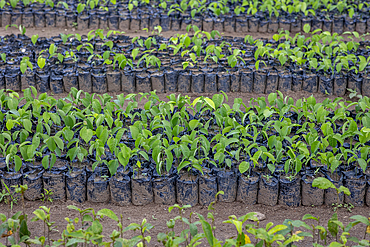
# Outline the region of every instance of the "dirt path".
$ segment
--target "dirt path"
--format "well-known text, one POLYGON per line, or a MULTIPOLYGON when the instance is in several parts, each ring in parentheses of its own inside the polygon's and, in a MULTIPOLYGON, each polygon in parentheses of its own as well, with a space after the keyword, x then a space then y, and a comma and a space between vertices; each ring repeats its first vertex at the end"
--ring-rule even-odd
MULTIPOLYGON (((151 231, 152 241, 150 246, 160 246, 157 241, 157 234, 161 232, 165 232, 169 231, 165 223, 170 219, 172 219, 178 215, 178 211, 174 210, 168 214, 168 206, 155 204, 151 204, 144 206, 133 206, 121 207, 110 204, 99 204, 87 202, 82 204, 77 204, 70 201, 65 202, 55 201, 52 203, 45 203, 38 201, 36 202, 26 202, 26 212, 30 219, 34 216, 33 211, 43 204, 51 208, 51 221, 55 221, 55 225, 59 231, 52 233, 52 239, 58 239, 60 234, 67 224, 65 218, 73 219, 78 216, 77 211, 67 209, 67 205, 74 205, 80 208, 93 208, 96 212, 102 208, 106 208, 110 209, 118 215, 122 214, 124 218, 124 223, 126 227, 131 223, 141 223, 142 219, 146 218, 150 224, 154 225, 154 229, 151 231)), ((329 207, 307 207, 291 208, 279 205, 272 207, 261 205, 254 205, 248 206, 238 202, 232 203, 219 203, 215 206, 216 228, 216 234, 217 238, 222 240, 232 237, 235 232, 235 226, 223 223, 231 214, 239 217, 251 212, 259 212, 266 215, 266 220, 261 221, 260 226, 264 227, 269 222, 273 222, 275 225, 282 224, 285 219, 297 220, 301 220, 305 214, 312 214, 313 216, 320 217, 320 224, 326 227, 328 219, 333 215, 333 209, 329 207)), ((367 217, 369 214, 369 207, 358 207, 353 209, 351 213, 342 208, 338 210, 338 218, 345 226, 352 221, 349 217, 359 214, 367 217)), ((109 218, 105 218, 101 221, 104 229, 103 235, 109 236, 116 227, 116 223, 109 218)), ((32 238, 43 234, 43 228, 41 222, 29 222, 30 231, 33 233, 32 238)), ((207 207, 200 206, 196 206, 185 211, 184 216, 188 218, 191 211, 202 214, 205 218, 207 215, 207 207)), ((364 226, 360 224, 350 231, 351 235, 359 238, 363 238, 364 226)), ((311 246, 312 238, 307 238, 303 242, 297 243, 299 247, 311 246)), ((8 206, 2 203, 0 206, 0 212, 5 214, 8 210, 8 206)), ((19 205, 15 205, 12 212, 16 212, 23 209, 19 205)), ((127 232, 124 236, 128 238, 136 235, 134 232, 127 232)), ((181 225, 177 222, 176 232, 181 232, 181 225)), ((208 246, 205 242, 200 246, 208 246)), ((199 220, 193 217, 193 221, 199 220)), ((200 225, 198 230, 201 231, 200 225)), ((309 221, 306 223, 314 223, 309 221)))

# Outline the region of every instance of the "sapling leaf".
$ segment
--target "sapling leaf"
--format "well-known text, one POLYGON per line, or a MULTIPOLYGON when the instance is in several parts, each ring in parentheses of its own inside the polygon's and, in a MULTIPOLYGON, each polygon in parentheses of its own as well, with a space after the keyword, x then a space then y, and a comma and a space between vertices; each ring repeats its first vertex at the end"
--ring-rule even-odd
POLYGON ((327 189, 332 188, 336 189, 335 185, 329 180, 323 177, 317 177, 319 178, 315 178, 312 183, 312 187, 317 187, 321 189, 327 189))
POLYGON ((249 170, 250 166, 249 162, 244 161, 240 163, 239 166, 239 172, 242 174, 249 170))
POLYGON ((341 193, 343 192, 344 194, 348 195, 352 194, 351 193, 348 188, 344 187, 345 186, 341 186, 338 188, 338 192, 341 193))

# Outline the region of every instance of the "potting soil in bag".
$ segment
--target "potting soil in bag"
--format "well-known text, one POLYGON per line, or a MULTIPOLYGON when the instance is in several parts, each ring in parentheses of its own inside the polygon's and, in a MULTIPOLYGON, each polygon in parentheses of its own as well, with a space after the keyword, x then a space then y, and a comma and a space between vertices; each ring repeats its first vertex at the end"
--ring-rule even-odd
MULTIPOLYGON (((193 25, 191 26, 195 26, 199 28, 198 29, 202 30, 202 21, 199 17, 195 16, 196 17, 192 18, 191 24, 193 25)), ((216 27, 215 30, 217 30, 216 27)), ((223 30, 223 25, 222 28, 223 30)))
POLYGON ((347 76, 342 74, 336 74, 334 77, 334 85, 333 94, 337 96, 341 96, 345 95, 345 94, 347 90, 347 76))
POLYGON ((213 19, 214 25, 214 30, 216 30, 220 32, 220 33, 224 31, 224 18, 215 18, 213 19))
POLYGON ((249 22, 248 21, 249 26, 249 32, 258 32, 259 22, 259 18, 252 17, 248 20, 249 22))
MULTIPOLYGON (((92 93, 92 86, 91 75, 90 71, 79 71, 78 74, 78 88, 83 91, 88 93, 92 93)), ((67 78, 65 77, 63 78, 64 84, 64 89, 67 90, 67 86, 66 86, 64 78, 67 78)), ((72 81, 71 86, 73 83, 72 81)))
POLYGON ((266 86, 265 93, 268 94, 275 92, 278 88, 279 82, 279 77, 277 72, 269 72, 266 81, 266 86))
POLYGON ((252 70, 248 71, 244 71, 244 69, 241 73, 240 78, 240 92, 244 92, 251 93, 253 90, 254 74, 252 70))
POLYGON ((364 19, 356 19, 356 24, 355 31, 362 34, 366 33, 366 21, 368 20, 364 19))
POLYGON ((50 89, 49 78, 50 78, 49 74, 36 74, 36 88, 38 92, 43 93, 48 92, 50 89))
POLYGON ((359 172, 356 175, 355 171, 347 171, 349 172, 344 172, 345 178, 345 187, 348 188, 351 194, 349 195, 345 195, 344 202, 349 204, 349 203, 355 206, 364 206, 365 202, 365 196, 366 184, 367 182, 364 175, 359 172))
MULTIPOLYGON (((4 172, 2 175, 2 186, 4 190, 4 184, 7 186, 10 192, 11 193, 15 193, 15 188, 12 186, 22 185, 23 183, 22 175, 22 171, 18 171, 20 172, 4 172)), ((13 197, 15 197, 18 199, 20 199, 20 195, 18 194, 14 194, 13 197)))
POLYGON ((1 17, 2 26, 4 27, 8 25, 11 25, 11 13, 8 11, 3 11, 1 17))
POLYGON ((171 28, 171 21, 170 17, 165 14, 163 14, 162 16, 161 14, 160 20, 161 26, 163 31, 169 31, 171 28))
POLYGON ((230 75, 230 91, 233 92, 240 92, 240 75, 238 71, 236 72, 231 72, 230 75))
POLYGON ((287 18, 289 17, 281 17, 279 20, 279 27, 280 31, 281 29, 283 30, 290 31, 291 23, 291 21, 287 18))
POLYGON ((19 74, 7 74, 6 73, 5 78, 6 89, 9 89, 15 91, 20 91, 21 88, 20 83, 20 78, 19 74))
POLYGON ((186 173, 184 174, 183 174, 177 178, 177 184, 176 188, 177 202, 182 205, 189 205, 194 206, 198 204, 198 197, 199 199, 198 192, 198 182, 199 178, 196 176, 189 175, 186 173))
POLYGON ((324 201, 324 190, 320 189, 316 187, 312 187, 312 183, 314 178, 308 175, 304 175, 302 178, 302 205, 305 206, 319 206, 323 205, 324 201))
POLYGON ((26 11, 23 13, 22 20, 23 25, 25 28, 34 27, 34 14, 30 11, 26 11))
POLYGON ((190 92, 191 80, 191 74, 189 72, 183 71, 184 72, 180 72, 178 78, 178 92, 183 92, 181 93, 190 92))
MULTIPOLYGON (((332 188, 325 190, 325 197, 324 195, 325 201, 325 205, 331 206, 338 203, 339 204, 343 203, 344 199, 344 194, 343 192, 338 195, 336 190, 332 188), (339 198, 339 202, 338 200, 339 198)), ((338 171, 334 171, 334 173, 327 173, 326 172, 325 177, 330 181, 338 188, 343 185, 343 175, 341 171, 337 170, 338 171)))
POLYGON ((344 32, 348 31, 350 32, 354 30, 355 30, 355 20, 351 18, 348 15, 346 19, 345 17, 344 24, 344 32))
MULTIPOLYGON (((28 70, 23 74, 21 76, 21 90, 23 90, 32 86, 36 88, 35 77, 35 73, 32 71, 28 71, 28 70)), ((1 74, 0 77, 1 79, 1 74)), ((0 87, 1 89, 1 85, 0 87)))
POLYGON ((119 28, 119 16, 115 14, 111 14, 108 18, 108 25, 110 30, 118 30, 119 28))
POLYGON ((129 30, 130 28, 130 24, 131 20, 129 16, 122 16, 121 14, 119 24, 119 29, 124 30, 129 30))
POLYGON ((139 178, 131 178, 132 199, 132 203, 135 205, 146 205, 153 202, 153 197, 154 199, 153 192, 153 188, 151 176, 147 175, 148 176, 143 176, 139 178))
MULTIPOLYGON (((89 87, 85 87, 84 82, 83 84, 83 79, 81 79, 81 84, 80 86, 78 80, 79 80, 81 72, 78 77, 77 77, 76 73, 68 73, 64 74, 63 79, 63 83, 64 89, 66 92, 70 92, 71 88, 74 87, 78 89, 82 90, 86 92, 91 92, 91 85, 89 89, 89 87), (83 88, 81 88, 81 85, 82 85, 83 88), (84 90, 85 89, 87 90, 84 90)), ((90 73, 89 71, 87 76, 90 77, 90 73)), ((83 76, 85 75, 81 75, 81 78, 85 77, 83 76)), ((91 80, 90 78, 90 82, 91 84, 91 80)))
POLYGON ((129 176, 122 173, 117 172, 111 179, 110 182, 111 200, 120 206, 124 206, 131 205, 132 201, 131 188, 131 183, 130 178, 129 176))
POLYGON ((277 178, 275 177, 271 177, 268 179, 262 176, 259 183, 258 198, 258 204, 262 204, 270 206, 272 206, 276 205, 278 201, 279 189, 279 183, 277 178))
POLYGON ((117 92, 121 91, 121 75, 120 71, 116 70, 117 71, 108 71, 106 75, 107 79, 108 92, 117 92))
POLYGON ((266 84, 266 80, 267 76, 265 72, 260 71, 256 71, 255 73, 254 71, 253 91, 255 93, 265 93, 266 84))
POLYGON ((146 73, 140 73, 136 75, 136 86, 137 92, 150 92, 152 88, 151 85, 150 78, 149 80, 149 75, 146 73))
POLYGON ((324 19, 323 22, 323 30, 322 30, 323 32, 327 31, 331 33, 332 32, 332 28, 333 20, 324 19))
POLYGON ((225 16, 224 26, 225 30, 226 31, 231 32, 235 32, 235 17, 233 16, 225 16))
POLYGON ((298 74, 293 74, 292 77, 292 91, 297 92, 301 91, 302 89, 302 75, 298 74))
POLYGON ((291 87, 292 85, 292 75, 288 73, 282 73, 284 74, 279 74, 279 78, 278 89, 279 91, 286 92, 292 89, 291 87))
POLYGON ((87 177, 86 172, 84 168, 78 168, 74 167, 69 171, 67 171, 66 176, 66 191, 67 199, 75 202, 82 203, 86 201, 86 189, 87 177))
POLYGON ((196 93, 204 93, 204 74, 201 72, 192 72, 192 77, 191 92, 196 93))
POLYGON ((151 82, 153 92, 155 89, 157 93, 163 93, 165 92, 164 83, 164 73, 162 72, 156 72, 152 74, 151 73, 150 79, 151 77, 151 82))
MULTIPOLYGON (((362 84, 362 93, 365 97, 366 96, 370 97, 370 75, 364 75, 363 81, 362 84)), ((0 78, 1 80, 1 76, 0 74, 0 78)))
POLYGON ((74 27, 75 23, 77 23, 77 16, 73 13, 75 12, 69 11, 68 10, 66 17, 66 21, 67 27, 72 27, 70 28, 74 27))
POLYGON ((149 15, 143 15, 141 16, 140 25, 140 29, 143 30, 144 28, 148 28, 149 30, 149 25, 150 25, 149 21, 150 21, 149 15))
POLYGON ((224 192, 223 196, 221 193, 218 197, 219 201, 224 202, 233 202, 236 200, 237 188, 237 181, 238 177, 234 171, 222 171, 222 170, 217 173, 218 191, 222 191, 224 192))
MULTIPOLYGON (((99 27, 99 17, 97 13, 95 12, 97 11, 90 11, 90 19, 89 28, 92 29, 98 29, 99 27)), ((68 24, 67 25, 68 27, 68 24)))
MULTIPOLYGON (((58 12, 56 14, 56 27, 58 27, 65 28, 66 26, 66 12, 63 10, 58 10, 58 12)), ((33 19, 33 16, 32 17, 33 19)), ((33 20, 32 21, 33 23, 33 20)))
MULTIPOLYGON (((238 32, 247 32, 249 31, 248 24, 248 20, 246 18, 238 17, 236 18, 235 31, 238 32)), ((210 31, 212 31, 211 29, 210 31)))
POLYGON ((217 85, 218 91, 230 92, 230 77, 229 73, 225 72, 222 72, 218 73, 217 85))
POLYGON ((108 25, 107 17, 108 19, 107 14, 107 12, 103 11, 104 12, 100 12, 98 13, 99 19, 99 27, 100 29, 104 29, 109 26, 108 25))
POLYGON ((134 93, 136 89, 135 84, 135 73, 131 71, 121 71, 121 75, 122 91, 126 93, 134 93))
POLYGON ((173 175, 169 176, 153 177, 153 182, 154 202, 157 204, 170 205, 174 205, 176 202, 176 191, 175 184, 177 176, 173 175))
POLYGON ((63 77, 58 75, 54 75, 50 77, 50 85, 52 93, 57 94, 63 93, 63 77))
POLYGON ((270 20, 268 27, 268 32, 271 33, 277 33, 279 24, 277 20, 276 19, 276 18, 272 20, 270 20))
POLYGON ((154 27, 159 26, 160 26, 160 22, 161 20, 159 16, 160 15, 155 14, 151 16, 150 17, 149 24, 150 30, 154 30, 154 27))
POLYGON ((332 95, 333 93, 333 79, 331 75, 320 75, 319 78, 319 92, 321 92, 323 94, 327 94, 332 95))
POLYGON ((140 28, 140 18, 136 15, 131 15, 130 28, 130 30, 135 31, 135 30, 139 30, 140 28))
POLYGON ((350 73, 348 76, 348 88, 354 90, 359 94, 361 94, 362 85, 362 79, 361 75, 357 74, 350 73))
POLYGON ((317 92, 317 75, 315 74, 306 74, 302 76, 303 81, 302 86, 302 90, 307 92, 312 93, 317 92))
POLYGON ((101 174, 95 173, 94 173, 88 178, 87 183, 87 200, 91 202, 95 202, 104 203, 109 202, 110 196, 110 191, 109 184, 110 178, 105 178, 101 177, 101 174))
POLYGON ((344 25, 344 21, 343 17, 334 16, 333 29, 333 33, 343 34, 341 33, 343 33, 344 25))
POLYGON ((106 78, 106 74, 93 74, 93 73, 91 74, 92 80, 92 89, 94 93, 106 93, 107 91, 107 85, 106 78))
POLYGON ((296 207, 300 206, 301 202, 301 179, 300 177, 296 177, 291 181, 282 176, 279 180, 280 185, 279 204, 281 205, 285 205, 289 206, 296 207))
POLYGON ((79 17, 78 15, 77 21, 78 27, 77 25, 78 30, 85 30, 89 28, 90 16, 88 15, 80 15, 79 17))
POLYGON ((171 17, 171 30, 174 31, 179 31, 181 28, 181 20, 177 18, 173 17, 171 17))
POLYGON ((218 191, 217 188, 217 177, 214 175, 205 173, 205 175, 199 177, 199 204, 204 206, 208 206, 211 202, 215 201, 215 197, 218 191))
POLYGON ((244 203, 248 205, 252 205, 257 203, 258 187, 259 187, 260 175, 256 173, 253 173, 248 177, 242 174, 239 177, 238 187, 237 192, 237 201, 243 202, 244 203))
POLYGON ((301 32, 302 26, 302 24, 301 19, 297 18, 296 18, 292 20, 291 27, 291 31, 295 33, 300 32, 301 32))
POLYGON ((61 171, 50 171, 48 170, 43 173, 43 186, 47 191, 51 191, 53 193, 50 197, 51 199, 56 200, 64 200, 66 196, 66 194, 65 173, 61 171))
POLYGON ((23 180, 23 184, 28 186, 28 189, 25 191, 24 196, 26 200, 32 201, 37 200, 42 198, 42 193, 44 193, 43 186, 43 181, 42 176, 44 171, 41 169, 30 169, 24 173, 23 180))
POLYGON ((45 13, 45 26, 48 27, 55 27, 56 23, 55 21, 56 19, 56 12, 54 11, 50 11, 50 10, 45 13))
POLYGON ((263 20, 259 22, 259 25, 258 32, 263 33, 267 33, 268 31, 268 26, 269 22, 267 20, 263 20))
POLYGON ((210 72, 212 73, 205 73, 205 93, 213 93, 217 92, 217 74, 214 72, 210 72))
POLYGON ((44 28, 45 26, 45 16, 43 11, 38 11, 34 12, 34 26, 37 28, 44 28))

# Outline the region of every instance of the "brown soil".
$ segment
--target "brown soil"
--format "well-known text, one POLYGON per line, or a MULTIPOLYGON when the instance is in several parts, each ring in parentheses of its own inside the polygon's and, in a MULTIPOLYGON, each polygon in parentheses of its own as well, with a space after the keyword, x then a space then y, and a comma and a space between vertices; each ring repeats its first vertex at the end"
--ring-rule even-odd
MULTIPOLYGON (((156 242, 158 232, 165 232, 169 231, 165 223, 170 219, 172 219, 178 215, 178 211, 174 210, 168 214, 168 206, 155 204, 151 204, 143 206, 129 206, 121 207, 111 204, 89 203, 77 204, 70 201, 65 202, 55 201, 52 203, 45 203, 39 201, 35 202, 26 202, 26 212, 29 216, 29 218, 33 218, 33 211, 44 205, 51 208, 51 221, 56 221, 55 225, 60 233, 51 233, 51 239, 58 239, 60 234, 67 224, 65 217, 72 219, 79 216, 77 211, 67 209, 67 205, 74 205, 84 209, 92 207, 96 212, 101 209, 106 208, 113 210, 117 215, 122 214, 124 218, 124 228, 131 223, 141 223, 143 218, 147 219, 149 223, 155 226, 151 231, 152 240, 149 246, 161 246, 156 242)), ((311 214, 316 217, 320 217, 320 224, 326 227, 328 219, 332 216, 333 212, 332 208, 323 206, 317 207, 301 207, 292 209, 288 207, 279 205, 272 207, 258 204, 250 206, 237 202, 232 203, 216 203, 214 215, 216 215, 215 225, 217 230, 216 237, 223 240, 232 237, 235 233, 235 227, 229 224, 223 224, 222 222, 228 219, 228 216, 233 215, 239 217, 250 212, 259 212, 266 215, 266 220, 260 222, 260 227, 264 227, 269 222, 273 222, 275 225, 282 224, 285 219, 297 220, 301 220, 305 214, 311 214)), ((350 212, 342 208, 338 210, 338 218, 342 221, 345 226, 353 220, 348 219, 354 215, 362 215, 367 217, 369 212, 369 207, 356 207, 350 212)), ((115 222, 105 217, 101 222, 103 225, 103 235, 108 236, 117 228, 115 222)), ((42 226, 42 222, 29 222, 29 229, 33 233, 32 238, 43 235, 42 226)), ((190 212, 201 213, 205 218, 207 215, 207 206, 196 206, 185 211, 184 216, 189 216, 190 212)), ((365 229, 363 224, 359 224, 350 231, 352 237, 362 238, 365 229)), ((296 246, 312 246, 310 237, 305 240, 296 246)), ((4 213, 8 212, 8 205, 0 204, 0 212, 4 213)), ((13 213, 23 209, 19 204, 13 207, 13 213)), ((128 238, 138 234, 133 232, 126 232, 124 236, 128 238)), ((178 234, 181 230, 181 224, 177 223, 175 229, 178 234)), ((207 246, 206 239, 201 246, 207 246)), ((5 243, 4 238, 0 242, 5 243)), ((308 223, 314 223, 309 220, 308 223)), ((200 231, 202 227, 198 227, 200 231)), ((78 228, 81 225, 77 224, 78 228)))

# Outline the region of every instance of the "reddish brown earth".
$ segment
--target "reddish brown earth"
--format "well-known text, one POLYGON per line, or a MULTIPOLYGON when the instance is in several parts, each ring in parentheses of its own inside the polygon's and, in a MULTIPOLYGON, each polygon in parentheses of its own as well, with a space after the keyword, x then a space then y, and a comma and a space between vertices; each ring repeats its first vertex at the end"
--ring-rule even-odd
MULTIPOLYGON (((121 207, 111 204, 100 204, 87 202, 82 204, 77 204, 71 201, 62 202, 58 201, 44 203, 40 201, 34 202, 26 202, 26 212, 32 219, 34 210, 43 205, 51 208, 51 220, 54 221, 59 232, 54 232, 51 236, 52 239, 58 239, 60 234, 67 224, 65 218, 67 217, 71 219, 79 216, 77 211, 67 209, 67 205, 74 205, 80 208, 94 208, 95 212, 103 208, 109 208, 118 215, 123 214, 125 227, 131 223, 141 223, 142 219, 146 218, 150 224, 154 225, 154 229, 151 231, 152 241, 150 246, 160 246, 157 241, 157 234, 161 232, 167 232, 166 220, 172 219, 178 215, 178 211, 174 210, 168 214, 168 206, 155 204, 151 204, 144 206, 131 206, 121 207)), ((301 220, 305 214, 312 214, 313 216, 320 217, 320 225, 326 226, 328 219, 333 215, 333 208, 323 206, 319 207, 305 207, 291 208, 279 205, 273 207, 261 205, 245 205, 238 202, 232 203, 219 203, 215 206, 215 210, 214 214, 216 218, 216 237, 222 240, 234 236, 235 232, 235 226, 221 223, 229 218, 230 214, 239 217, 251 212, 259 212, 266 215, 266 220, 260 221, 260 226, 263 227, 269 222, 273 222, 275 225, 282 224, 285 219, 297 220, 301 220)), ((358 215, 369 216, 370 211, 369 207, 356 207, 350 212, 343 208, 338 210, 338 218, 345 225, 353 220, 349 218, 354 215, 358 215)), ((103 225, 103 235, 109 236, 115 228, 117 231, 116 223, 108 218, 104 218, 101 222, 103 225)), ((43 235, 43 226, 41 222, 31 222, 28 227, 33 234, 32 238, 43 235)), ((206 217, 207 213, 207 207, 201 206, 196 206, 185 211, 184 217, 189 217, 190 211, 199 213, 206 217)), ((362 239, 365 230, 364 225, 359 224, 350 231, 351 235, 362 239)), ((306 239, 296 246, 312 246, 310 237, 306 239)), ((0 212, 5 213, 8 211, 8 206, 4 204, 0 204, 0 212)), ((22 209, 20 205, 15 205, 12 212, 16 212, 22 209)), ((129 238, 136 235, 132 232, 126 232, 125 237, 129 238)), ((181 225, 177 222, 176 232, 181 232, 181 225)), ((207 246, 207 242, 203 242, 202 246, 207 246)), ((198 230, 202 231, 200 225, 198 230)), ((306 223, 313 223, 311 220, 306 223)), ((198 218, 193 218, 194 222, 198 218)))

